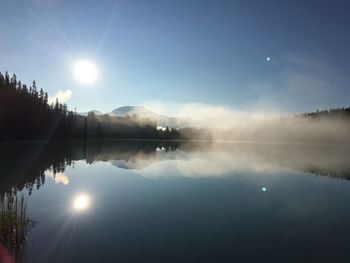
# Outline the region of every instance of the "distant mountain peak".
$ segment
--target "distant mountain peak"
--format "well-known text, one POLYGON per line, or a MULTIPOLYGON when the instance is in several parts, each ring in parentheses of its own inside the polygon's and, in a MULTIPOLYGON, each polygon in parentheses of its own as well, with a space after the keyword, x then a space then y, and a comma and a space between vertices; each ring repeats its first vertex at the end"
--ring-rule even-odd
POLYGON ((133 116, 135 115, 142 118, 157 118, 157 114, 153 112, 147 108, 143 106, 125 106, 114 109, 111 113, 110 111, 109 115, 113 116, 122 117, 129 116, 133 116))
POLYGON ((88 112, 77 113, 79 114, 77 115, 86 116, 87 116, 89 112, 92 112, 96 115, 103 115, 104 113, 98 110, 92 110, 88 112))
MULTIPOLYGON (((185 118, 169 117, 164 115, 160 115, 155 113, 146 107, 144 106, 123 106, 115 109, 109 113, 105 114, 115 117, 124 117, 129 116, 131 117, 136 115, 137 117, 147 119, 151 119, 156 121, 158 126, 162 127, 166 127, 166 126, 174 128, 178 128, 187 127, 191 126, 191 121, 189 118, 185 118)), ((97 110, 91 110, 96 115, 104 115, 105 113, 97 110)), ((84 116, 88 116, 88 111, 83 113, 78 113, 79 115, 84 116)))

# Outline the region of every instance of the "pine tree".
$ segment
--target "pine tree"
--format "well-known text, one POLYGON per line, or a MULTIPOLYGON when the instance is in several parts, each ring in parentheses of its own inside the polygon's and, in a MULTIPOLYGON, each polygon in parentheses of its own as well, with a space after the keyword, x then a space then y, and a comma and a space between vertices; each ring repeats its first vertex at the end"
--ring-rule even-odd
POLYGON ((56 113, 58 113, 59 109, 59 105, 58 98, 56 98, 56 100, 54 108, 56 113))
POLYGON ((20 93, 22 89, 22 85, 21 81, 18 81, 17 85, 17 89, 20 93))
POLYGON ((40 103, 44 103, 44 92, 42 88, 41 88, 39 92, 39 100, 42 102, 40 103))
POLYGON ((14 87, 14 90, 17 86, 17 77, 14 73, 13 75, 10 80, 10 82, 13 89, 14 87))
POLYGON ((45 105, 48 104, 48 96, 47 92, 45 92, 44 97, 44 103, 45 105))
POLYGON ((28 94, 28 90, 27 85, 24 84, 22 88, 22 93, 27 96, 28 94))
POLYGON ((34 98, 38 98, 38 95, 36 83, 34 80, 32 83, 32 93, 34 97, 34 98))
POLYGON ((3 88, 5 83, 5 79, 1 72, 0 73, 0 88, 3 88))
POLYGON ((5 85, 9 85, 10 83, 10 78, 8 73, 6 70, 5 75, 5 85))

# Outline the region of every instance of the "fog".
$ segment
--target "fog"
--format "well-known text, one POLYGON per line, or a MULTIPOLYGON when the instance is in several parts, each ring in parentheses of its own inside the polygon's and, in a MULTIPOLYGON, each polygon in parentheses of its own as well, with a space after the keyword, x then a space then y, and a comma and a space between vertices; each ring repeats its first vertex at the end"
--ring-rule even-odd
POLYGON ((261 120, 247 119, 241 122, 237 122, 237 126, 234 126, 226 128, 212 128, 212 132, 213 138, 218 139, 246 140, 251 141, 272 141, 295 142, 328 142, 333 143, 350 142, 350 135, 349 133, 350 125, 349 121, 339 118, 335 119, 323 118, 311 119, 313 118, 289 117, 281 118, 261 120))
POLYGON ((228 107, 198 103, 181 104, 163 103, 165 104, 159 103, 146 103, 145 106, 155 111, 161 111, 162 114, 171 114, 176 117, 181 118, 182 126, 202 128, 210 130, 211 138, 215 140, 273 141, 294 142, 350 142, 350 118, 346 116, 331 116, 313 118, 309 117, 296 117, 294 113, 289 113, 281 111, 266 111, 262 110, 256 111, 238 110, 228 107), (172 110, 168 109, 173 106, 172 110))
POLYGON ((265 173, 272 174, 281 174, 290 173, 291 169, 323 176, 348 179, 350 175, 350 169, 349 146, 345 145, 323 144, 295 143, 234 143, 223 142, 219 143, 213 143, 201 148, 195 146, 201 143, 194 144, 185 150, 180 148, 173 151, 158 151, 156 158, 148 166, 141 169, 140 173, 149 178, 155 178, 177 174, 181 174, 186 177, 202 177, 223 176, 235 174, 255 173, 261 176, 265 173))

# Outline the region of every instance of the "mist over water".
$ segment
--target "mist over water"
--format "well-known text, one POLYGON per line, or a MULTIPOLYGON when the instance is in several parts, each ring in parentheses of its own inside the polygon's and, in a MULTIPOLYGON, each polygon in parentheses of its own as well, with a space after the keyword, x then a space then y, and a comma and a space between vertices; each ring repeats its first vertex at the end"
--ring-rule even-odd
MULTIPOLYGON (((232 175, 232 173, 253 173, 257 174, 262 173, 287 173, 294 170, 338 178, 347 178, 350 174, 350 159, 347 154, 350 150, 349 146, 325 144, 301 144, 279 143, 221 143, 208 144, 207 148, 201 149, 185 151, 177 149, 170 151, 163 150, 158 152, 152 163, 140 170, 140 174, 147 177, 154 178, 162 177, 168 174, 163 172, 170 167, 176 172, 175 174, 187 177, 211 177, 232 175)), ((141 162, 151 159, 145 157, 141 162)))
POLYGON ((167 104, 158 102, 145 103, 146 107, 165 114, 169 114, 177 117, 181 119, 181 125, 189 127, 203 128, 209 131, 211 139, 218 140, 259 141, 298 142, 316 142, 320 143, 325 142, 350 142, 350 135, 348 131, 350 128, 350 120, 348 116, 320 116, 313 118, 302 116, 296 116, 295 113, 289 113, 281 111, 267 111, 261 110, 257 111, 239 110, 223 106, 198 103, 180 104, 167 104))
POLYGON ((3 144, 0 148, 1 157, 0 168, 3 174, 2 191, 14 187, 20 190, 36 183, 36 177, 41 178, 45 175, 49 180, 53 180, 57 184, 70 185, 70 178, 65 175, 65 167, 70 166, 77 160, 89 164, 101 163, 110 164, 116 168, 130 170, 144 177, 155 179, 170 176, 192 177, 191 178, 228 176, 237 172, 258 174, 263 172, 276 173, 287 172, 293 170, 342 179, 350 179, 350 144, 318 143, 251 142, 207 141, 167 141, 97 140, 95 141, 80 141, 61 143, 11 143, 3 144), (21 167, 14 164, 21 163, 21 167))
POLYGON ((262 141, 297 142, 339 143, 342 142, 350 143, 350 134, 347 132, 350 127, 350 121, 343 119, 334 119, 322 118, 316 119, 296 117, 291 117, 289 118, 284 118, 264 120, 257 120, 249 119, 241 122, 237 120, 237 126, 233 126, 229 128, 225 128, 221 129, 215 128, 212 129, 213 138, 218 139, 246 140, 251 141, 262 141))

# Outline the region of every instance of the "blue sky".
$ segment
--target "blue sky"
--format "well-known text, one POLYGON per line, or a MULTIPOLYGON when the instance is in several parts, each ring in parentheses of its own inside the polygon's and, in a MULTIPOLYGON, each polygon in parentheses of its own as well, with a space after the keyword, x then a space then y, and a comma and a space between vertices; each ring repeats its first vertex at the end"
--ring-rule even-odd
POLYGON ((0 71, 14 72, 25 84, 34 80, 51 95, 61 91, 71 90, 71 96, 67 102, 69 108, 81 111, 96 109, 106 112, 123 105, 184 105, 195 102, 204 105, 215 105, 237 110, 299 112, 338 106, 349 106, 350 90, 349 70, 350 66, 350 17, 347 12, 350 6, 346 1, 197 1, 190 0, 168 1, 144 1, 122 0, 117 1, 59 0, 1 0, 0 23, 2 32, 0 38, 0 71), (88 59, 96 63, 100 74, 98 81, 94 85, 87 86, 77 82, 72 73, 73 64, 80 59, 88 59))

